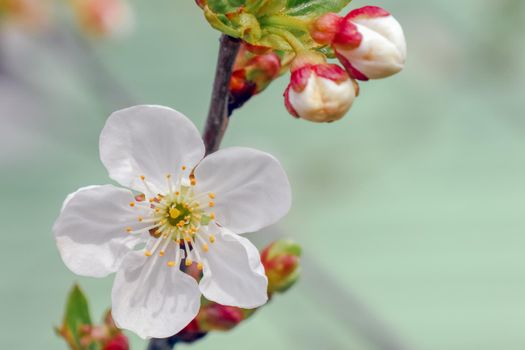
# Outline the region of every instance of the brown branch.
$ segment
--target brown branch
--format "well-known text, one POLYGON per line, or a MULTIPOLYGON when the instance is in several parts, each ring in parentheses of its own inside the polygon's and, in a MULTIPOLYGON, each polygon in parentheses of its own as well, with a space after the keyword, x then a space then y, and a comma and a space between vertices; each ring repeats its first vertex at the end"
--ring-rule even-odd
POLYGON ((235 59, 239 50, 241 41, 238 39, 230 37, 226 35, 222 35, 220 42, 220 46, 215 77, 209 111, 203 135, 203 139, 206 149, 206 154, 212 153, 218 150, 228 125, 229 115, 228 111, 229 85, 235 59))

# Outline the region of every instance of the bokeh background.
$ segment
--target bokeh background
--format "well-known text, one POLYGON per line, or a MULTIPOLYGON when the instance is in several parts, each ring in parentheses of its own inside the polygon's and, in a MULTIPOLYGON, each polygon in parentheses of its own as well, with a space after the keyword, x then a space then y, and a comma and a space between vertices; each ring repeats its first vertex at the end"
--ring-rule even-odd
MULTIPOLYGON (((235 113, 223 145, 252 146, 275 154, 287 169, 293 188, 295 202, 289 215, 277 226, 250 237, 261 246, 279 236, 292 237, 304 246, 303 277, 293 290, 278 297, 256 316, 228 334, 211 334, 200 343, 180 349, 359 349, 389 349, 388 344, 398 344, 399 349, 438 350, 523 350, 525 346, 525 42, 525 1, 517 0, 410 1, 355 0, 351 8, 371 4, 389 8, 404 26, 409 46, 409 61, 404 72, 390 79, 362 84, 362 94, 347 117, 338 123, 319 125, 293 119, 284 110, 282 96, 288 77, 280 78, 269 89, 235 113)), ((206 22, 192 0, 131 1, 135 16, 134 25, 127 35, 108 38, 86 37, 68 9, 57 9, 54 22, 37 29, 3 23, 0 28, 0 243, 0 349, 66 349, 65 343, 54 335, 52 327, 60 322, 66 295, 73 281, 79 281, 89 295, 94 315, 99 316, 110 303, 111 278, 99 280, 76 277, 63 266, 50 231, 65 196, 82 185, 110 183, 98 156, 98 137, 106 117, 116 109, 138 103, 161 104, 175 107, 202 127, 207 112, 219 36, 206 22)), ((145 343, 132 335, 133 349, 144 349, 145 343)))

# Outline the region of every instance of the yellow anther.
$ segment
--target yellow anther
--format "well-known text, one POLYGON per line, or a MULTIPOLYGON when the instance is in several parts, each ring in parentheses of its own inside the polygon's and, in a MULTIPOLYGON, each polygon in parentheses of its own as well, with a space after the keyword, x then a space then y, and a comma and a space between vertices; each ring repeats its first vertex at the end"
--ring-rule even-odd
POLYGON ((148 257, 152 256, 152 252, 148 250, 147 249, 144 253, 144 255, 148 257))
POLYGON ((211 213, 210 214, 210 219, 214 220, 215 218, 215 213, 213 212, 211 213))
POLYGON ((214 235, 210 235, 209 240, 212 244, 213 243, 215 242, 215 236, 214 235))
POLYGON ((186 166, 182 166, 181 168, 183 171, 186 170, 186 166))
POLYGON ((166 174, 166 178, 169 179, 171 178, 171 174, 167 173, 169 174, 166 174))
POLYGON ((209 207, 214 207, 215 205, 216 204, 212 201, 211 201, 208 203, 209 207))
POLYGON ((141 175, 140 178, 143 182, 145 180, 145 176, 143 175, 141 175))
POLYGON ((193 262, 191 258, 187 258, 185 262, 186 267, 187 266, 191 266, 193 262))
POLYGON ((208 252, 209 248, 210 247, 206 244, 203 244, 202 248, 204 252, 208 252))
POLYGON ((174 267, 175 265, 175 261, 168 261, 167 264, 169 267, 174 267))
POLYGON ((143 217, 142 216, 138 216, 138 221, 141 222, 143 221, 143 217))
POLYGON ((176 208, 175 209, 174 207, 169 210, 170 217, 174 219, 178 217, 181 213, 181 211, 176 208))
POLYGON ((156 213, 160 212, 160 208, 155 208, 155 212, 158 212, 156 213))
POLYGON ((198 270, 201 271, 203 270, 203 264, 199 262, 197 266, 198 270))
POLYGON ((188 236, 185 237, 186 242, 191 242, 191 238, 188 236))
POLYGON ((165 255, 165 251, 161 250, 159 253, 159 256, 162 257, 165 255))
POLYGON ((127 233, 131 233, 132 232, 132 228, 131 227, 127 227, 126 229, 127 233))
POLYGON ((154 198, 150 198, 149 201, 151 203, 152 203, 156 200, 154 198))
POLYGON ((176 196, 179 196, 180 194, 179 190, 178 192, 177 190, 175 193, 176 196))
POLYGON ((212 192, 210 192, 208 196, 209 196, 210 199, 214 199, 215 198, 215 194, 212 192))
POLYGON ((135 206, 135 202, 130 202, 129 205, 130 207, 134 207, 135 206))
POLYGON ((190 181, 190 183, 193 187, 194 186, 198 183, 197 182, 193 177, 190 181))

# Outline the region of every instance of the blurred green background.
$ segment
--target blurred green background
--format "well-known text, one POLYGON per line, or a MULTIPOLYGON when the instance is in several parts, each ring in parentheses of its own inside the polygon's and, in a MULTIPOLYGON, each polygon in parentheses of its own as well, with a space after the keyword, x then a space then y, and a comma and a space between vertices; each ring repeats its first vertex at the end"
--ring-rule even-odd
MULTIPOLYGON (((525 1, 519 0, 409 1, 354 1, 351 8, 372 4, 388 8, 404 26, 409 46, 409 61, 404 72, 390 79, 362 84, 361 96, 344 120, 324 126, 293 119, 286 113, 281 96, 289 78, 283 77, 233 116, 224 144, 254 147, 273 153, 281 160, 291 179, 295 202, 289 215, 277 226, 250 236, 260 246, 280 236, 292 237, 304 246, 304 277, 293 290, 277 298, 253 318, 228 334, 213 334, 191 347, 198 349, 385 349, 385 337, 401 345, 398 349, 445 350, 523 350, 525 346, 525 176, 525 1)), ((219 35, 207 25, 194 1, 158 0, 131 2, 135 10, 135 30, 122 39, 94 40, 83 37, 67 13, 58 14, 62 21, 39 33, 2 28, 0 35, 0 203, 2 252, 0 256, 0 349, 66 349, 65 343, 54 335, 52 326, 60 324, 66 294, 73 281, 79 281, 89 295, 97 319, 110 303, 111 278, 101 280, 76 277, 63 266, 50 231, 65 196, 81 186, 111 182, 98 158, 98 137, 106 117, 115 109, 138 103, 161 104, 174 107, 202 126, 207 112, 219 35)), ((145 349, 145 343, 132 335, 133 349, 145 349)))

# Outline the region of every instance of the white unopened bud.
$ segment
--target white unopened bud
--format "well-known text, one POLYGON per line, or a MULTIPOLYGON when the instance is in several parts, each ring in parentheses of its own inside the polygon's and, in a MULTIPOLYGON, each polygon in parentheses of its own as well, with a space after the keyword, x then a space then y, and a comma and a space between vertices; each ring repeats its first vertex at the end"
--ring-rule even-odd
POLYGON ((349 110, 358 94, 359 89, 357 83, 349 77, 345 70, 336 65, 332 64, 322 63, 324 64, 306 65, 296 69, 292 72, 291 81, 285 92, 285 103, 288 110, 293 116, 315 122, 331 122, 342 118, 349 110))
POLYGON ((385 78, 400 72, 404 67, 407 53, 406 42, 402 28, 398 21, 389 13, 381 8, 372 6, 368 6, 352 11, 343 18, 339 27, 339 31, 335 36, 332 44, 338 57, 349 73, 355 78, 360 80, 377 79, 385 78))

